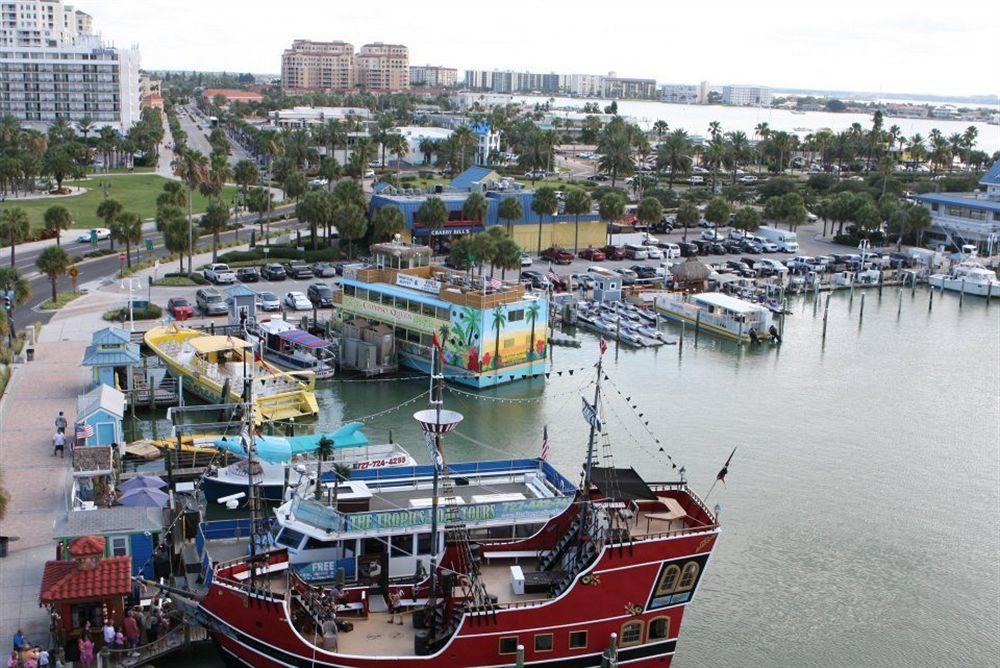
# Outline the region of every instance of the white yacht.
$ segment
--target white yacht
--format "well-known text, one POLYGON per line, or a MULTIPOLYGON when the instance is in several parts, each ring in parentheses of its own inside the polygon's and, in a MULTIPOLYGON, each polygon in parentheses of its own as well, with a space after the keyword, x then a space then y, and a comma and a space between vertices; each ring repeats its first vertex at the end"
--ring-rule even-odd
POLYGON ((773 324, 772 313, 765 306, 728 295, 710 292, 687 295, 674 293, 655 299, 655 308, 669 319, 702 329, 708 332, 743 343, 761 341, 773 335, 773 324))
POLYGON ((995 272, 987 268, 974 258, 970 258, 952 266, 948 273, 934 274, 930 276, 928 280, 931 287, 961 292, 966 294, 982 296, 1000 296, 1000 283, 995 272))

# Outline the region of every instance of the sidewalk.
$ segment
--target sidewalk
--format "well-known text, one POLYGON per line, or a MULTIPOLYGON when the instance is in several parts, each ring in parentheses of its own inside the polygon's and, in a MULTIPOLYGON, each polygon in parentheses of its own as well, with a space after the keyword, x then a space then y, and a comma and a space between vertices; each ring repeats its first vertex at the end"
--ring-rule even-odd
POLYGON ((53 459, 51 443, 55 417, 61 409, 71 425, 75 419, 77 395, 83 390, 88 371, 79 365, 87 342, 78 340, 41 342, 36 347, 36 361, 17 367, 0 405, 0 468, 3 472, 3 483, 10 495, 10 503, 0 533, 18 538, 11 542, 9 556, 0 561, 0 637, 8 640, 19 626, 31 641, 44 642, 48 639, 48 617, 44 608, 38 607, 38 594, 45 561, 56 556, 51 533, 55 515, 65 511, 65 499, 70 478, 70 457, 53 459))

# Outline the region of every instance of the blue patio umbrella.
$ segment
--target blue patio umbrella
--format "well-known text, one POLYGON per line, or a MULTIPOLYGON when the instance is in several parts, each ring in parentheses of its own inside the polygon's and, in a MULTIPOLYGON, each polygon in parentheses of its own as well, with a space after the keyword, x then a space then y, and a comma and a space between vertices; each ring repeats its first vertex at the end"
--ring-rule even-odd
POLYGON ((130 491, 140 489, 161 489, 167 486, 167 483, 157 476, 151 475, 139 475, 124 482, 118 485, 118 490, 124 493, 130 491))
POLYGON ((129 491, 119 498, 119 503, 124 506, 139 507, 157 507, 161 508, 165 507, 169 499, 167 494, 157 489, 147 488, 140 488, 129 491))

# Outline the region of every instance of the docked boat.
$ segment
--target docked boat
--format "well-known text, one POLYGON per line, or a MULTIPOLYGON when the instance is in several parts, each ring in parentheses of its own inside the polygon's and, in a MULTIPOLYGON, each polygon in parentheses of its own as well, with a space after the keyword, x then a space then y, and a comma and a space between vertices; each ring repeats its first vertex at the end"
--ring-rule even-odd
POLYGON ((195 330, 172 325, 152 328, 145 335, 145 343, 167 366, 170 372, 182 382, 183 388, 210 403, 239 403, 246 379, 254 379, 255 410, 258 420, 280 420, 315 415, 319 409, 314 394, 315 376, 309 371, 293 375, 275 368, 255 358, 250 344, 245 340, 231 336, 211 335, 195 330))
POLYGON ((335 371, 334 347, 333 343, 297 328, 279 315, 273 315, 266 319, 256 320, 250 331, 251 340, 264 359, 285 370, 298 371, 305 370, 313 372, 318 379, 332 377, 335 371))
POLYGON ((948 273, 930 275, 928 281, 930 286, 945 290, 960 292, 966 294, 981 296, 989 296, 1000 295, 1000 283, 995 272, 987 268, 974 258, 969 258, 953 266, 948 273))
POLYGON ((721 293, 701 293, 685 295, 671 293, 655 300, 655 308, 667 318, 742 343, 748 343, 763 340, 776 333, 773 323, 772 312, 765 306, 721 293))
POLYGON ((586 397, 583 412, 590 425, 583 479, 578 488, 543 459, 447 464, 441 438, 463 418, 441 407, 442 372, 435 372, 435 398, 430 409, 415 414, 425 432, 435 465, 362 471, 349 480, 298 494, 278 508, 266 536, 257 517, 249 520, 250 541, 243 527, 200 525, 196 542, 204 589, 193 593, 170 586, 173 602, 203 623, 229 664, 258 667, 311 666, 326 668, 410 668, 533 665, 544 666, 669 665, 675 653, 685 609, 695 598, 719 536, 718 517, 683 479, 649 484, 633 469, 597 467, 595 445, 603 432, 599 360, 592 404, 586 397), (391 612, 408 618, 406 624, 392 624, 391 612))
POLYGON ((416 460, 397 443, 371 444, 361 430, 363 423, 351 422, 334 432, 286 437, 261 435, 255 436, 255 445, 259 459, 252 464, 246 458, 247 454, 239 437, 217 438, 214 443, 216 447, 242 457, 238 462, 212 471, 204 478, 202 487, 206 500, 211 503, 246 490, 249 480, 249 471, 252 465, 263 498, 273 501, 282 501, 286 485, 295 483, 297 479, 310 478, 320 471, 323 482, 335 479, 334 465, 345 465, 355 472, 387 468, 416 466, 416 460), (322 464, 317 457, 320 441, 325 438, 332 443, 332 453, 322 464))

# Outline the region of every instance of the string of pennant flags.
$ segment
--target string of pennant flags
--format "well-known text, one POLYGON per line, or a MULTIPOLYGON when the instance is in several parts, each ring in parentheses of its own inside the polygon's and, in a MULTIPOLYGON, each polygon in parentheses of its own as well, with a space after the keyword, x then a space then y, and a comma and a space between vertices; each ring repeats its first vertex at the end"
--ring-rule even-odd
MULTIPOLYGON (((560 378, 564 376, 571 377, 577 372, 592 369, 591 365, 571 368, 554 370, 525 375, 517 374, 496 374, 485 372, 480 374, 466 373, 444 374, 444 378, 449 380, 470 378, 484 375, 502 381, 511 381, 519 379, 537 379, 543 377, 550 380, 554 376, 560 378)), ((427 380, 427 374, 406 376, 389 376, 376 378, 350 379, 335 378, 331 381, 345 384, 391 382, 418 380, 427 380)))
MULTIPOLYGON (((611 388, 625 403, 630 409, 649 437, 657 447, 657 454, 662 454, 668 461, 673 469, 684 469, 683 465, 679 467, 670 454, 666 451, 660 438, 649 428, 649 420, 644 412, 639 409, 638 403, 633 403, 633 397, 624 393, 607 374, 604 374, 602 379, 608 382, 611 388)), ((633 437, 633 440, 638 440, 633 437)))
POLYGON ((485 395, 458 389, 451 386, 446 386, 445 389, 450 392, 473 399, 484 401, 490 401, 498 403, 539 403, 545 400, 550 399, 578 394, 581 389, 586 386, 593 385, 595 381, 589 381, 582 386, 566 392, 554 393, 546 393, 537 397, 523 398, 515 398, 501 397, 485 395))
MULTIPOLYGON (((430 394, 430 390, 425 390, 420 393, 398 404, 374 413, 363 416, 343 419, 343 423, 352 422, 368 422, 377 418, 401 409, 414 403, 430 394)), ((296 423, 290 420, 271 420, 270 423, 277 425, 295 425, 296 423)))

